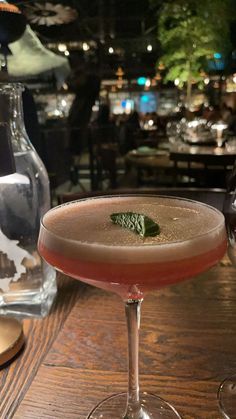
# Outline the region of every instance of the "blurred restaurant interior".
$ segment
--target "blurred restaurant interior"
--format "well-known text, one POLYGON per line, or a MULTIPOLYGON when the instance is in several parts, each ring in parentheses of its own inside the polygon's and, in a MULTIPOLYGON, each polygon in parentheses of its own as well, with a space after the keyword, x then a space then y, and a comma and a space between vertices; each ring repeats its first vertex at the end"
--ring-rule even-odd
POLYGON ((181 419, 236 419, 236 374, 225 387, 226 378, 236 372, 236 287, 235 277, 236 255, 236 197, 236 0, 10 0, 0 0, 0 393, 0 419, 181 419), (145 303, 140 362, 140 378, 151 393, 139 393, 138 355, 140 308, 145 294, 145 303), (128 351, 124 320, 120 310, 121 300, 125 303, 128 335, 128 351), (123 392, 127 382, 126 351, 128 355, 128 396, 123 392), (223 401, 224 392, 232 413, 228 414, 223 401), (67 205, 57 206, 79 198, 95 197, 99 199, 82 199, 67 205), (111 391, 119 393, 98 404, 98 400, 108 396, 111 391), (141 194, 170 196, 145 196, 141 194))
MULTIPOLYGON (((2 74, 6 74, 6 66, 11 80, 22 82, 27 89, 23 95, 25 124, 30 139, 43 161, 49 174, 52 197, 57 200, 61 193, 84 192, 131 187, 164 187, 168 186, 225 187, 227 175, 236 156, 236 51, 235 8, 222 12, 221 30, 214 24, 221 2, 200 2, 198 21, 193 21, 196 17, 195 2, 177 1, 174 9, 171 3, 158 0, 98 0, 26 1, 19 0, 11 3, 17 6, 26 20, 26 30, 19 40, 9 43, 11 54, 6 56, 2 53, 2 74)), ((6 37, 7 14, 3 7, 1 13, 2 37, 6 37)))

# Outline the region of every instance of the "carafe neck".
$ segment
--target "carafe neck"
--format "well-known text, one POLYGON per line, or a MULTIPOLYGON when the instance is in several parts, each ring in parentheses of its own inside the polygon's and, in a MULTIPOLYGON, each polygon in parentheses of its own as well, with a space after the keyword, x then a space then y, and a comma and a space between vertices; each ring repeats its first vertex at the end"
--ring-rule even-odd
POLYGON ((21 151, 25 151, 31 148, 26 132, 24 122, 23 112, 22 97, 22 93, 24 89, 20 83, 0 83, 0 122, 8 125, 10 129, 12 140, 13 152, 21 151))

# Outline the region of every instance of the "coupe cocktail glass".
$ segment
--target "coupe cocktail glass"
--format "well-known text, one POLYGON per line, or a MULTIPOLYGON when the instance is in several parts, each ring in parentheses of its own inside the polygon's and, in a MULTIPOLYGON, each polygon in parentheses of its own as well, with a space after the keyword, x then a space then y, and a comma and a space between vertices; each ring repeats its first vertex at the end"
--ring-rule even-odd
MULTIPOLYGON (((236 163, 228 181, 228 191, 227 191, 223 209, 224 211, 226 223, 228 239, 228 255, 232 265, 236 267, 236 163)), ((218 395, 219 407, 222 414, 225 419, 232 419, 236 418, 236 372, 225 379, 220 385, 218 391, 218 395)))
POLYGON ((119 394, 108 398, 95 407, 87 418, 94 419, 160 419, 180 418, 179 414, 169 403, 154 395, 139 392, 138 363, 138 346, 141 303, 146 292, 176 283, 204 271, 214 265, 224 255, 226 248, 226 236, 223 215, 214 208, 198 202, 179 198, 144 195, 122 195, 91 198, 71 202, 52 209, 43 217, 39 238, 39 251, 43 258, 58 270, 72 277, 120 295, 124 301, 128 328, 128 349, 129 353, 128 394, 119 394), (160 225, 160 235, 144 238, 110 221, 110 214, 128 211, 145 214, 160 225))

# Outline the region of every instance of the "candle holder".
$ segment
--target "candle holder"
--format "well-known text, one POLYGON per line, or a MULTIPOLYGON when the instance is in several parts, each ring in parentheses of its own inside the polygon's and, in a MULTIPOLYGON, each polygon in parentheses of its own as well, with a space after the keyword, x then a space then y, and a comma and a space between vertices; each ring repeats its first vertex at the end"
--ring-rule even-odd
POLYGON ((22 325, 19 321, 13 318, 4 317, 0 317, 0 366, 4 365, 9 361, 20 351, 24 344, 24 337, 22 325))
POLYGON ((224 139, 223 134, 226 129, 227 129, 228 125, 223 121, 219 121, 215 123, 211 126, 211 129, 216 132, 216 139, 217 147, 221 148, 222 147, 224 143, 224 139))

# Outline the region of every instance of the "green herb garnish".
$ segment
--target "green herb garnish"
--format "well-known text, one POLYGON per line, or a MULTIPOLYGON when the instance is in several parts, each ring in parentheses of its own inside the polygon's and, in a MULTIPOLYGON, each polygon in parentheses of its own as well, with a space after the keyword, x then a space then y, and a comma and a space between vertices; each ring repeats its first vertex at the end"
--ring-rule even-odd
POLYGON ((160 234, 160 229, 159 225, 146 215, 136 213, 132 212, 125 212, 123 213, 114 213, 110 215, 112 222, 130 230, 138 234, 143 237, 147 237, 150 236, 152 237, 157 235, 160 234))

